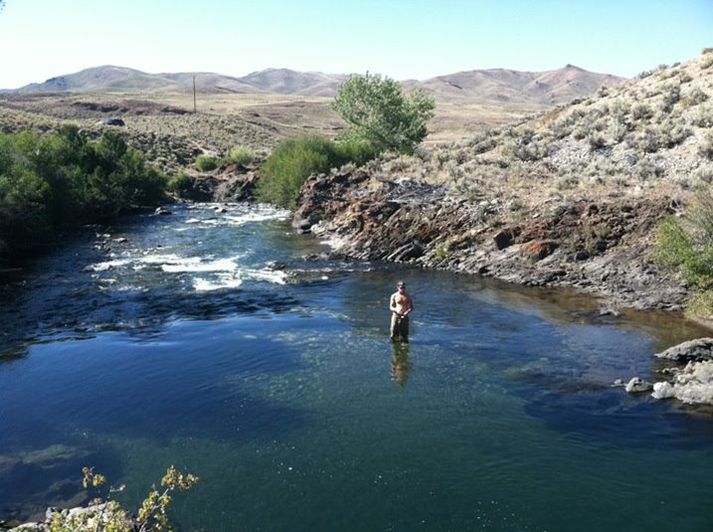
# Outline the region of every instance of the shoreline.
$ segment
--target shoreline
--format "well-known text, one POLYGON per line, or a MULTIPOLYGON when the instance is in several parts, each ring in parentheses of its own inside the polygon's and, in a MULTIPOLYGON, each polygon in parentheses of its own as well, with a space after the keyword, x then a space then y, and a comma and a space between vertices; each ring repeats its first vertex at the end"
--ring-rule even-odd
POLYGON ((312 176, 303 185, 293 220, 295 230, 335 244, 327 257, 404 263, 425 268, 480 275, 519 285, 575 288, 601 298, 606 309, 632 308, 640 310, 683 310, 689 294, 680 277, 661 270, 651 256, 657 223, 672 212, 669 198, 614 197, 555 196, 542 204, 539 209, 512 215, 510 199, 484 195, 475 200, 458 198, 444 186, 419 183, 409 180, 390 181, 375 179, 367 170, 360 168, 312 176))

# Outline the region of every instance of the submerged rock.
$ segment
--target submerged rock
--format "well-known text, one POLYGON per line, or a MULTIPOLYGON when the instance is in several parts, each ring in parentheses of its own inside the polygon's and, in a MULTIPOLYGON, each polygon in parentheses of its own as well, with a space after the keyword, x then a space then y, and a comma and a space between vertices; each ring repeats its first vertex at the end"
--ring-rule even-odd
POLYGON ((713 360, 713 338, 700 338, 678 344, 654 356, 660 358, 684 362, 685 361, 700 361, 713 360))

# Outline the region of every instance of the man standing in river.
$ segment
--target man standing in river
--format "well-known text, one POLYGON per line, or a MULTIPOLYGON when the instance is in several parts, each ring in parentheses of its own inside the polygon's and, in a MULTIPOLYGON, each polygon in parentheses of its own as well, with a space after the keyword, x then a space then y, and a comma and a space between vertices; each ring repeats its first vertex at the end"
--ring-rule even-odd
POLYGON ((413 309, 412 301, 406 290, 405 282, 397 282, 397 290, 390 298, 390 309, 392 313, 390 332, 390 338, 392 342, 399 339, 404 342, 408 342, 409 324, 409 315, 413 309))

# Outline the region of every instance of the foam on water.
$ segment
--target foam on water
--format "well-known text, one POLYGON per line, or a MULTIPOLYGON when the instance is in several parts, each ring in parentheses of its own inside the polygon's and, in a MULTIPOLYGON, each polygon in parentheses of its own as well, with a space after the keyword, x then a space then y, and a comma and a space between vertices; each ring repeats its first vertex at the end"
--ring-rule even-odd
POLYGON ((197 277, 193 279, 193 283, 192 284, 194 289, 199 292, 220 290, 223 289, 238 288, 243 284, 243 280, 239 277, 228 275, 221 275, 216 278, 218 279, 211 280, 197 277))
POLYGON ((190 206, 189 209, 200 209, 206 213, 206 217, 191 217, 184 222, 187 224, 196 224, 213 227, 226 226, 238 227, 250 223, 257 223, 272 220, 284 220, 289 218, 291 214, 290 211, 265 205, 253 205, 249 206, 241 205, 225 205, 209 203, 190 206))
POLYGON ((245 277, 254 280, 267 282, 282 285, 286 284, 289 275, 285 272, 280 270, 274 270, 267 268, 262 269, 246 269, 244 272, 245 277))
POLYGON ((238 267, 237 262, 233 259, 228 258, 224 259, 219 259, 211 261, 205 261, 200 257, 189 257, 185 259, 166 263, 161 266, 162 270, 169 273, 196 272, 230 272, 235 271, 238 267))
POLYGON ((133 259, 128 258, 126 259, 118 259, 92 264, 87 266, 84 270, 99 272, 105 271, 122 267, 127 265, 131 263, 133 259))

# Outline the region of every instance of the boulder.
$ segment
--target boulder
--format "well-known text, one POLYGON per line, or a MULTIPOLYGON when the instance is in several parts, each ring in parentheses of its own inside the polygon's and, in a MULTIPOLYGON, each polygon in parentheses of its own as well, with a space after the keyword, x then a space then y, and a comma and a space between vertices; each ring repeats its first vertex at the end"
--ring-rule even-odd
POLYGON ((500 250, 504 249, 508 247, 513 243, 515 236, 511 230, 502 230, 497 233, 494 237, 494 241, 497 249, 500 250))
POLYGON ((713 361, 705 361, 695 362, 691 361, 682 369, 677 369, 672 382, 657 382, 654 386, 654 390, 652 396, 657 399, 661 399, 674 398, 688 404, 713 404, 713 361))
POLYGON ((673 385, 668 382, 664 381, 654 383, 652 397, 659 399, 664 399, 671 398, 675 396, 673 385))
POLYGON ((625 387, 625 391, 629 393, 637 393, 646 392, 652 390, 653 386, 650 382, 645 381, 638 377, 634 377, 627 383, 625 387))
POLYGON ((294 215, 292 222, 292 226, 297 233, 308 233, 312 225, 313 225, 309 219, 303 218, 294 215))
POLYGON ((681 362, 713 360, 713 338, 707 337, 705 338, 700 338, 681 343, 655 355, 657 358, 672 360, 681 362))
POLYGON ((538 261, 552 254, 557 248, 559 244, 555 241, 543 240, 535 240, 524 244, 521 248, 523 255, 534 261, 538 261))

